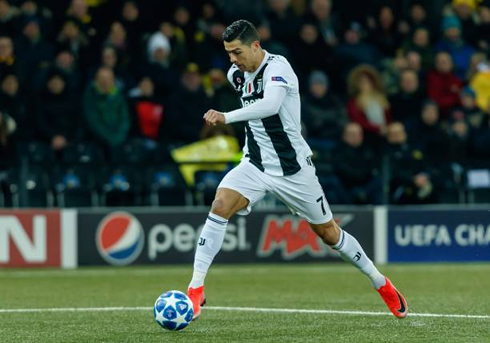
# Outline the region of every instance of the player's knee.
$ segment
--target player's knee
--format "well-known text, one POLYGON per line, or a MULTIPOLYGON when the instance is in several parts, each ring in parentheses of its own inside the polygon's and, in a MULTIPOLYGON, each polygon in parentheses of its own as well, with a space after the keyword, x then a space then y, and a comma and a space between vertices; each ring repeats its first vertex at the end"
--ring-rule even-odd
POLYGON ((327 223, 315 225, 315 226, 314 230, 324 243, 329 245, 333 245, 337 244, 340 236, 340 231, 337 225, 334 220, 332 220, 328 222, 327 223))
POLYGON ((215 198, 212 204, 211 211, 213 213, 223 218, 229 219, 232 215, 231 211, 231 207, 225 200, 220 197, 221 198, 215 198))

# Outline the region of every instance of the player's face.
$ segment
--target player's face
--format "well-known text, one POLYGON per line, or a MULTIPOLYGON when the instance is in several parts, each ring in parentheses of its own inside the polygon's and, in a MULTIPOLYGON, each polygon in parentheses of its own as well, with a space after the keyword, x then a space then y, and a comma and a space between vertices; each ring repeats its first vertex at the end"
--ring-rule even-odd
POLYGON ((249 45, 243 44, 240 40, 236 39, 231 42, 224 42, 225 49, 230 57, 230 61, 238 67, 240 71, 245 72, 251 72, 255 71, 256 66, 256 62, 260 46, 258 41, 253 42, 249 45))

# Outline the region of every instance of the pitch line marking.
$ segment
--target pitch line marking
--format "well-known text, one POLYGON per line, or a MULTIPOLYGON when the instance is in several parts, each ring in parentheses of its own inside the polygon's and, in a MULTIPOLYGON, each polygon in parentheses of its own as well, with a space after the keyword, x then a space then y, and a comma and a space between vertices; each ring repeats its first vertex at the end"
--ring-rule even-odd
MULTIPOLYGON (((392 316, 392 314, 387 312, 357 311, 342 310, 300 309, 272 308, 240 307, 206 306, 203 310, 220 311, 256 312, 281 313, 319 314, 332 315, 347 315, 370 316, 392 316)), ((53 312, 100 312, 123 311, 152 311, 153 307, 88 307, 84 308, 42 308, 6 309, 0 309, 0 314, 5 313, 30 313, 53 312)), ((454 314, 419 313, 418 313, 408 313, 409 317, 449 318, 464 319, 490 319, 490 315, 476 315, 454 314)))

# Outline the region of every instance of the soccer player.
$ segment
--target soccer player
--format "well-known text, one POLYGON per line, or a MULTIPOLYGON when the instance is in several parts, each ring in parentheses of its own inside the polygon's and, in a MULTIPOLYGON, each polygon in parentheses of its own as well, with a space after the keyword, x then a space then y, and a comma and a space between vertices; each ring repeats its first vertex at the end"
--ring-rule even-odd
POLYGON ((257 32, 253 24, 245 20, 239 20, 228 26, 223 34, 224 46, 233 64, 228 73, 228 80, 241 95, 242 108, 226 113, 210 109, 205 113, 204 119, 208 125, 226 124, 242 121, 246 121, 246 139, 242 161, 226 175, 219 185, 211 209, 201 233, 196 249, 193 275, 187 292, 194 305, 194 319, 198 318, 205 302, 204 281, 210 265, 222 246, 228 221, 235 213, 243 215, 250 213, 252 206, 269 192, 275 195, 295 213, 307 219, 314 232, 327 244, 337 251, 344 260, 352 264, 368 277, 392 313, 398 318, 405 318, 408 312, 407 303, 388 278, 381 274, 365 253, 357 240, 336 224, 310 158, 313 153, 301 135, 300 110, 300 99, 298 79, 288 61, 283 56, 271 54, 261 48, 257 32))

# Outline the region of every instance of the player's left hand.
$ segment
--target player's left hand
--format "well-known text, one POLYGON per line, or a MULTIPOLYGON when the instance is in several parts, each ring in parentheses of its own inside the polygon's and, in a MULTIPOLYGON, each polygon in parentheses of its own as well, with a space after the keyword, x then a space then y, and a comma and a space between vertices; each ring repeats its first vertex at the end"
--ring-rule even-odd
POLYGON ((225 117, 223 113, 222 113, 212 109, 207 111, 203 117, 206 122, 207 125, 215 126, 220 123, 224 124, 225 122, 225 117))

